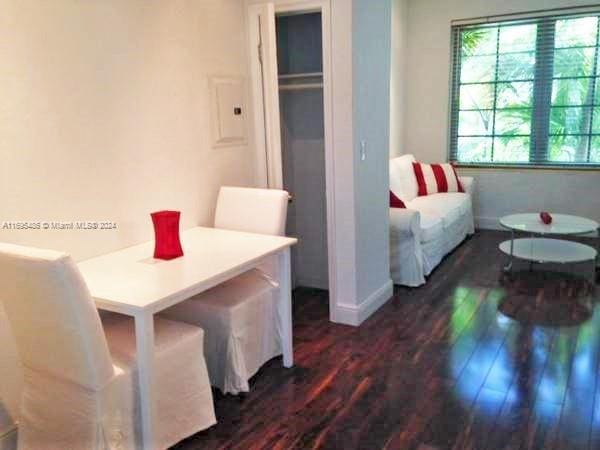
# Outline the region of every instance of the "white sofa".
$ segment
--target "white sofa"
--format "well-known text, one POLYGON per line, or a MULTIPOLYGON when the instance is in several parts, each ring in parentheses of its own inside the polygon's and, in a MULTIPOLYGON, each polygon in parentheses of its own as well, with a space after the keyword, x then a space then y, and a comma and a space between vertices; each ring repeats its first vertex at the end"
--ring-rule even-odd
POLYGON ((406 209, 390 208, 390 260, 391 275, 395 284, 416 287, 425 283, 425 279, 449 252, 455 249, 467 236, 474 234, 474 218, 472 208, 472 196, 474 189, 474 179, 470 177, 459 177, 466 193, 443 193, 417 197, 418 187, 412 164, 415 160, 413 155, 404 155, 390 160, 390 189, 406 203, 406 209))

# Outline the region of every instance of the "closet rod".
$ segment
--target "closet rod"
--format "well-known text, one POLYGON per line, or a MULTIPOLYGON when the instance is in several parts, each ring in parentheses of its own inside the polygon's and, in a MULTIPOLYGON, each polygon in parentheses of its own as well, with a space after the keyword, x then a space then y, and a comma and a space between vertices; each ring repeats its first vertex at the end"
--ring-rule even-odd
POLYGON ((321 83, 308 83, 306 84, 283 85, 278 88, 283 91, 290 90, 288 91, 297 90, 303 90, 318 89, 323 88, 323 84, 321 83))
POLYGON ((279 79, 290 79, 305 78, 322 77, 324 73, 320 72, 310 72, 306 73, 288 74, 283 74, 279 75, 279 79))

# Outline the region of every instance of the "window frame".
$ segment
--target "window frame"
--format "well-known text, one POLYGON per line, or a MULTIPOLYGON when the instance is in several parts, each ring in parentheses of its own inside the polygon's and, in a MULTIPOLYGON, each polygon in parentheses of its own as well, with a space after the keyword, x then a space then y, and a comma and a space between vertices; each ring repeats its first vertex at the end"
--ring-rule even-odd
MULTIPOLYGON (((448 139, 448 160, 458 167, 472 168, 545 169, 600 171, 600 162, 582 162, 550 161, 550 142, 553 136, 551 132, 552 95, 554 80, 554 59, 556 55, 556 23, 561 20, 575 19, 579 17, 597 16, 596 42, 593 47, 595 54, 593 71, 589 77, 593 82, 594 97, 591 104, 572 105, 576 108, 590 108, 591 114, 586 133, 565 133, 559 136, 570 136, 587 137, 588 161, 592 152, 592 139, 595 135, 600 139, 600 133, 593 133, 594 109, 600 109, 595 100, 596 90, 600 88, 600 70, 598 66, 600 57, 600 8, 591 11, 581 12, 564 12, 551 14, 551 9, 539 15, 526 14, 506 17, 482 18, 472 22, 457 24, 453 23, 451 29, 450 66, 450 89, 448 139), (497 25, 499 31, 508 24, 523 25, 528 24, 537 24, 533 85, 531 103, 530 143, 529 148, 530 162, 502 162, 488 161, 471 162, 458 160, 458 148, 460 120, 460 87, 466 83, 461 83, 462 64, 463 60, 461 39, 465 29, 497 25), (540 56, 545 56, 545 60, 540 64, 540 56), (551 38, 541 39, 542 35, 551 36, 551 38)), ((497 47, 494 84, 498 84, 498 60, 501 55, 497 47)), ((497 93, 494 93, 494 105, 492 110, 495 118, 497 112, 497 93)), ((496 138, 495 119, 491 136, 492 144, 496 138)), ((519 80, 507 80, 512 83, 519 80)))

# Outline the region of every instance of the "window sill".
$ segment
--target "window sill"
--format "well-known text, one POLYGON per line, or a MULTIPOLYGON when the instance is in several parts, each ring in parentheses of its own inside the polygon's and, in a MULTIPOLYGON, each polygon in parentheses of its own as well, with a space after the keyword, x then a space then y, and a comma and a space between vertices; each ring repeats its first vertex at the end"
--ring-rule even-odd
POLYGON ((600 165, 590 166, 574 165, 570 166, 546 164, 546 165, 511 164, 471 164, 455 162, 451 163, 458 169, 497 170, 520 171, 527 171, 531 170, 536 171, 548 171, 591 172, 600 172, 600 165))

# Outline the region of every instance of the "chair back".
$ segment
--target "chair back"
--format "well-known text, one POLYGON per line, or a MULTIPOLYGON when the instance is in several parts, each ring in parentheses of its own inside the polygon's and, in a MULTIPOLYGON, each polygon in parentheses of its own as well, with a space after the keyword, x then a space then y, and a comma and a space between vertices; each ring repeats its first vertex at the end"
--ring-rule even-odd
POLYGON ((114 372, 107 344, 98 313, 85 283, 71 257, 63 253, 0 243, 0 298, 11 326, 21 363, 26 371, 33 371, 75 383, 87 389, 98 390, 105 386, 113 376, 114 372))
POLYGON ((217 202, 214 226, 218 228, 264 234, 281 236, 285 234, 287 208, 290 195, 284 190, 226 187, 221 187, 217 202))

